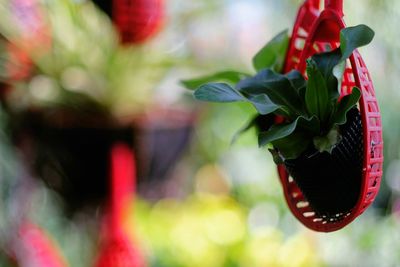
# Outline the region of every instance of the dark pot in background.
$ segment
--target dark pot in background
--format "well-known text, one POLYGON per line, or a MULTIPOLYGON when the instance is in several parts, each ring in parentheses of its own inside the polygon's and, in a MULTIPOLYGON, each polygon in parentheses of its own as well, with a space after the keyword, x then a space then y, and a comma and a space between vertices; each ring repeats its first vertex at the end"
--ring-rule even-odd
MULTIPOLYGON (((52 111, 27 112, 14 118, 12 126, 15 142, 22 151, 26 161, 36 176, 40 177, 48 186, 60 194, 66 202, 67 213, 73 214, 77 211, 87 208, 96 207, 105 203, 109 194, 109 152, 113 144, 117 142, 123 142, 134 149, 136 155, 139 184, 150 184, 164 180, 168 177, 189 141, 193 123, 192 114, 182 112, 179 116, 171 116, 167 118, 157 117, 150 114, 131 121, 127 123, 119 123, 105 113, 86 113, 82 111, 76 112, 56 110, 52 111), (179 122, 177 117, 185 118, 179 122)), ((162 113, 169 116, 172 112, 162 113)))
POLYGON ((30 111, 13 117, 12 126, 15 143, 22 151, 26 161, 33 172, 34 176, 40 177, 49 188, 53 189, 61 195, 66 203, 67 211, 71 213, 89 206, 103 204, 108 193, 109 153, 111 147, 114 142, 123 142, 133 146, 133 129, 129 127, 119 127, 104 113, 90 113, 61 110, 30 111))
POLYGON ((182 196, 182 186, 175 186, 187 180, 186 174, 182 172, 182 168, 176 166, 189 144, 191 139, 196 117, 194 112, 186 109, 166 108, 157 108, 148 113, 135 121, 135 143, 137 160, 139 168, 137 169, 139 182, 138 189, 140 195, 150 201, 157 201, 162 198, 177 197, 182 196))
POLYGON ((331 154, 327 152, 320 153, 314 149, 310 149, 294 160, 285 160, 285 166, 288 172, 293 178, 317 215, 329 217, 335 220, 339 220, 349 212, 355 205, 359 197, 362 176, 363 154, 363 135, 360 112, 355 107, 347 115, 347 123, 340 128, 342 139, 333 150, 331 154))

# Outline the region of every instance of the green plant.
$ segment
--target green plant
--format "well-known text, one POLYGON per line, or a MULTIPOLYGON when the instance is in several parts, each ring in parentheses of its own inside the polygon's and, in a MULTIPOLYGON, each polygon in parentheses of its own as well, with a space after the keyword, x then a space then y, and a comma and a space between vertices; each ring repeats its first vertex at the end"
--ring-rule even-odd
MULTIPOLYGON (((116 117, 130 117, 142 112, 152 104, 153 89, 157 85, 171 65, 170 57, 150 44, 143 46, 138 45, 124 46, 120 44, 118 34, 109 18, 94 6, 91 1, 81 1, 62 0, 58 1, 41 1, 21 12, 22 7, 14 7, 11 2, 6 2, 0 5, 0 46, 11 44, 31 60, 31 73, 27 79, 16 81, 4 75, 5 71, 0 74, 0 82, 8 84, 12 88, 5 97, 6 105, 12 110, 22 111, 34 108, 48 108, 97 109, 103 110, 116 117), (27 23, 25 16, 35 18, 34 22, 27 23), (43 25, 38 31, 39 25, 43 25)), ((9 58, 6 49, 0 49, 0 69, 18 63, 9 58)))
MULTIPOLYGON (((285 74, 280 74, 285 56, 288 42, 287 31, 281 33, 262 49, 253 59, 253 63, 258 73, 253 77, 237 72, 222 72, 200 79, 184 81, 184 85, 192 89, 196 88, 194 95, 197 100, 216 102, 230 102, 245 101, 253 104, 259 114, 263 116, 280 116, 284 118, 284 123, 264 125, 258 136, 260 147, 271 143, 274 149, 270 149, 276 162, 280 163, 287 159, 295 159, 311 146, 320 152, 326 151, 330 152, 341 139, 340 126, 346 123, 346 113, 356 106, 361 96, 360 88, 354 87, 351 93, 340 99, 339 91, 341 87, 346 61, 356 48, 369 44, 373 40, 374 33, 370 28, 364 25, 357 26, 345 28, 340 33, 340 47, 331 51, 317 54, 308 59, 306 71, 307 79, 297 70, 293 70, 285 74)), ((254 125, 257 120, 253 120, 244 129, 248 128, 254 125)))

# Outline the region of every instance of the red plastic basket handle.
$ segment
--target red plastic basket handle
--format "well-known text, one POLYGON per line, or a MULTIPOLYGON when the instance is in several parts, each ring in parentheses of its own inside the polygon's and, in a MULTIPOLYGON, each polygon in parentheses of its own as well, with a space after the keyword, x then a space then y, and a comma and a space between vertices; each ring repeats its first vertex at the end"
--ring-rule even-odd
POLYGON ((343 0, 325 0, 325 9, 329 8, 334 10, 340 14, 342 17, 343 15, 343 0))

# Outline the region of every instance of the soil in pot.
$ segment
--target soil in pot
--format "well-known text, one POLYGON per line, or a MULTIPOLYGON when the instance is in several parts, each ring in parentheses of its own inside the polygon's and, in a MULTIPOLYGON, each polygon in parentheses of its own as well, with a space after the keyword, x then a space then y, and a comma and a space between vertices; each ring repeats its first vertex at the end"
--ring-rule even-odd
POLYGON ((340 220, 350 212, 357 202, 360 192, 362 174, 363 158, 363 132, 360 111, 355 108, 348 112, 347 117, 347 123, 340 127, 342 137, 341 141, 337 144, 331 153, 325 152, 320 153, 315 148, 311 148, 304 153, 299 158, 292 160, 286 160, 284 164, 288 172, 294 180, 311 206, 318 216, 330 218, 332 220, 340 220))

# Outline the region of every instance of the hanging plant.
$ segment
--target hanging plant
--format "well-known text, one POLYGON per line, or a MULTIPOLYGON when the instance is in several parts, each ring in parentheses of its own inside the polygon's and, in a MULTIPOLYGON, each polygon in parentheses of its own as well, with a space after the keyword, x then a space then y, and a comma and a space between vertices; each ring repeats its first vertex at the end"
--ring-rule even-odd
MULTIPOLYGON (((42 178, 49 187, 60 193, 67 203, 66 210, 70 213, 104 203, 108 190, 107 176, 109 171, 108 152, 113 143, 119 141, 133 146, 140 142, 133 139, 140 134, 155 133, 158 129, 146 129, 138 119, 148 113, 155 106, 154 94, 155 88, 171 66, 172 58, 154 47, 137 45, 133 46, 121 46, 119 33, 110 20, 90 1, 81 1, 61 0, 57 1, 13 0, 0 5, 0 68, 0 101, 5 112, 10 118, 10 127, 14 143, 28 156, 27 161, 34 174, 42 178), (15 78, 11 70, 26 70, 22 67, 29 67, 22 78, 15 78), (19 60, 13 55, 18 53, 23 55, 25 60, 19 60), (11 54, 9 47, 14 49, 15 53, 11 54)), ((141 159, 154 155, 147 152, 141 159)), ((141 145, 139 155, 142 151, 145 145, 141 145)))
POLYGON ((281 74, 289 37, 286 31, 279 34, 254 57, 253 64, 258 73, 252 76, 237 72, 221 72, 207 77, 182 82, 187 88, 196 89, 193 96, 198 100, 223 103, 230 102, 249 102, 254 106, 259 115, 243 128, 241 132, 255 125, 259 129, 258 142, 261 147, 268 146, 276 164, 284 165, 316 212, 323 216, 333 215, 344 216, 355 204, 359 195, 363 158, 362 130, 361 117, 357 105, 361 95, 360 89, 355 86, 347 96, 340 97, 340 90, 347 60, 356 48, 369 44, 373 40, 374 32, 364 24, 343 29, 340 33, 340 47, 331 51, 313 55, 307 61, 306 74, 293 70, 285 74, 281 74))

